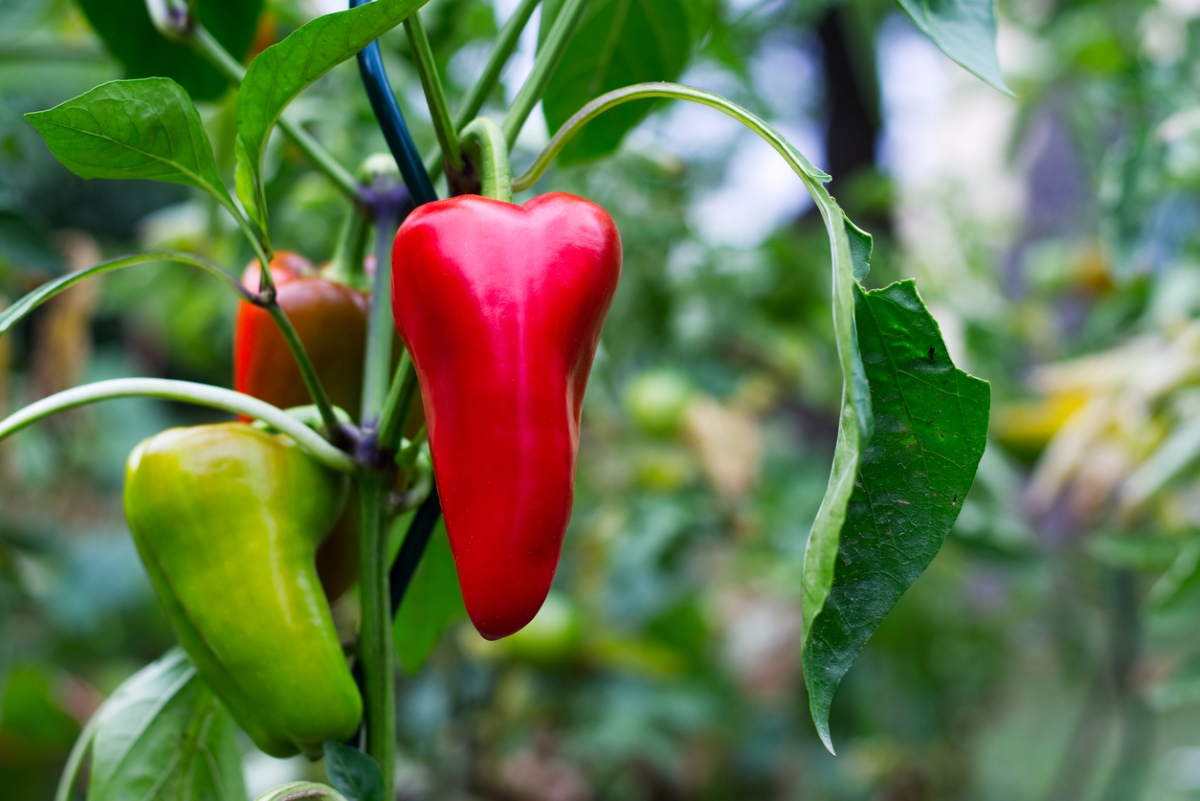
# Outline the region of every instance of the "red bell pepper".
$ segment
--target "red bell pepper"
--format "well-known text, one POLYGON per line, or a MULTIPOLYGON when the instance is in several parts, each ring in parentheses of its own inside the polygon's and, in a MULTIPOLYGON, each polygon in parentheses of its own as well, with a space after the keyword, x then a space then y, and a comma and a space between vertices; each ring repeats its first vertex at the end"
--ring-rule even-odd
POLYGON ((582 400, 604 320, 613 298, 621 270, 621 243, 613 220, 601 207, 569 194, 551 193, 519 205, 472 195, 425 204, 412 213, 398 231, 393 248, 393 306, 399 333, 409 349, 419 378, 442 508, 467 611, 482 636, 494 640, 517 631, 534 617, 551 588, 572 506, 582 400))

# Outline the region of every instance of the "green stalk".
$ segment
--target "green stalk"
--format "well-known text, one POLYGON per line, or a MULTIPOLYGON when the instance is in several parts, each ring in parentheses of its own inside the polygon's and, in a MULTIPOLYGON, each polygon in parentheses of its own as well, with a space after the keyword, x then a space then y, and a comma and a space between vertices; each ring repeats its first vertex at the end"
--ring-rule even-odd
POLYGON ((364 270, 364 256, 368 238, 369 228, 367 219, 357 207, 352 207, 348 212, 339 232, 333 256, 328 267, 324 272, 325 276, 331 280, 362 290, 370 288, 364 270))
POLYGON ((272 317, 284 338, 293 355, 304 382, 327 430, 331 432, 338 431, 341 425, 333 409, 332 404, 300 339, 292 323, 273 296, 263 307, 272 317))
POLYGON ((588 0, 566 0, 546 37, 540 47, 531 72, 505 116, 502 127, 505 137, 510 144, 514 143, 530 113, 541 98, 556 68, 560 62, 586 10, 588 0))
POLYGON ((271 405, 250 396, 219 387, 184 381, 150 378, 124 378, 93 383, 63 391, 31 404, 0 422, 0 440, 56 413, 103 400, 130 397, 154 397, 201 405, 261 420, 295 440, 304 450, 331 469, 346 473, 356 473, 357 465, 347 454, 339 450, 294 417, 271 405))
POLYGON ((221 193, 215 196, 220 205, 224 207, 233 217, 247 239, 263 267, 260 282, 260 292, 269 292, 273 295, 275 289, 273 280, 265 266, 269 264, 274 254, 267 235, 266 231, 260 231, 257 226, 253 224, 227 194, 221 193))
POLYGON ((391 366, 394 323, 392 314, 391 293, 391 246, 395 229, 396 209, 388 209, 375 220, 376 236, 376 264, 371 301, 361 414, 360 419, 365 429, 376 424, 384 409, 388 393, 391 366))
POLYGON ((387 530, 385 515, 388 473, 370 471, 362 474, 357 486, 360 503, 360 589, 362 618, 357 657, 362 662, 365 681, 365 705, 366 751, 377 760, 383 770, 383 799, 394 798, 395 725, 394 660, 388 577, 389 570, 387 530))
POLYGON ((452 174, 462 170, 462 161, 457 134, 457 129, 451 117, 444 91, 430 44, 417 10, 405 20, 404 26, 415 60, 417 71, 423 87, 437 137, 447 165, 452 174))
POLYGON ((463 141, 470 151, 481 181, 481 196, 511 203, 513 196, 512 181, 508 153, 508 143, 503 132, 495 122, 485 117, 476 119, 465 128, 463 134, 463 141))
MULTIPOLYGON (((478 115, 490 93, 498 83, 501 73, 518 44, 521 35, 540 0, 521 0, 520 4, 502 27, 482 73, 468 92, 454 118, 456 130, 461 130, 478 115)), ((439 148, 426 159, 426 169, 434 179, 444 166, 439 148)))
MULTIPOLYGON (((351 200, 357 202, 361 201, 360 186, 351 174, 322 145, 299 126, 281 117, 277 125, 312 162, 322 172, 351 200)), ((245 67, 239 62, 197 21, 187 35, 187 42, 210 61, 233 85, 240 86, 245 74, 245 67)))
POLYGON ((117 258, 66 274, 43 284, 16 301, 0 313, 0 335, 6 333, 14 325, 48 300, 83 280, 117 270, 148 263, 173 262, 194 266, 213 274, 243 300, 251 301, 255 298, 242 284, 238 278, 226 269, 198 255, 179 251, 155 251, 117 258))

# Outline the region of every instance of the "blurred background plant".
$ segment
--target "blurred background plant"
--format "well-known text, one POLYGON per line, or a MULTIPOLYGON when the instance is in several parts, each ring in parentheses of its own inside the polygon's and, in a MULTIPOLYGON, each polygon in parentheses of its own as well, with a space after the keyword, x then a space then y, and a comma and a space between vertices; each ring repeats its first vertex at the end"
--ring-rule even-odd
MULTIPOLYGON (((981 83, 939 53, 888 0, 731 0, 697 9, 717 19, 682 82, 719 92, 769 119, 834 179, 832 192, 877 241, 870 287, 915 274, 959 366, 992 382, 996 404, 989 448, 950 542, 880 628, 842 686, 833 709, 834 759, 814 735, 799 673, 801 558, 832 459, 840 383, 828 319, 828 252, 804 188, 764 144, 710 109, 662 104, 606 162, 559 166, 538 189, 574 191, 607 207, 622 230, 627 265, 586 400, 577 503, 554 595, 531 627, 508 641, 489 645, 466 626, 439 540, 413 586, 427 604, 400 613, 400 798, 525 801, 793 799, 1186 799, 1200 796, 1200 491, 1200 92, 1200 2, 1189 0, 1000 0, 1000 58, 1015 101, 981 83)), ((214 419, 197 409, 132 398, 57 417, 0 445, 0 786, 13 801, 49 798, 74 737, 106 694, 173 643, 123 524, 120 497, 124 456, 139 440, 166 427, 214 419)), ((5 0, 0 6, 0 306, 57 273, 140 248, 180 247, 237 268, 251 256, 230 221, 204 196, 161 184, 78 180, 55 162, 23 117, 125 74, 72 1, 5 0)), ((87 380, 145 374, 229 385, 234 299, 205 275, 165 265, 116 274, 65 293, 0 342, 0 412, 87 380)), ((275 243, 319 261, 329 258, 345 202, 290 144, 277 137, 268 156, 275 243)), ((291 113, 348 165, 385 147, 352 64, 337 68, 296 102, 291 113)), ((472 83, 512 0, 435 0, 422 12, 452 99, 472 83)), ((403 33, 381 41, 394 84, 419 145, 435 144, 403 33)), ((252 53, 339 4, 329 0, 266 0, 252 53)), ((227 180, 234 164, 233 93, 217 91, 200 106, 227 180)), ((252 793, 321 768, 259 755, 246 743, 246 770, 252 793)), ((531 26, 503 84, 512 93, 533 61, 537 25, 531 26)), ((520 166, 548 136, 536 113, 514 158, 520 166)))

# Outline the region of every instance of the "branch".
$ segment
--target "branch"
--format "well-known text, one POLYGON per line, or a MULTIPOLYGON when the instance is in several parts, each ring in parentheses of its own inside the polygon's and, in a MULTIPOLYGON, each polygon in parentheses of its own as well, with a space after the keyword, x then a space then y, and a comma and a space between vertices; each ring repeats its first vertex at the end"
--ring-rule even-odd
POLYGON ((0 422, 0 440, 56 413, 103 400, 128 397, 154 397, 201 405, 261 420, 295 440, 303 449, 327 467, 345 473, 356 473, 357 465, 347 454, 339 450, 292 416, 274 406, 247 395, 230 390, 191 382, 151 378, 125 378, 94 383, 60 392, 32 404, 0 422))

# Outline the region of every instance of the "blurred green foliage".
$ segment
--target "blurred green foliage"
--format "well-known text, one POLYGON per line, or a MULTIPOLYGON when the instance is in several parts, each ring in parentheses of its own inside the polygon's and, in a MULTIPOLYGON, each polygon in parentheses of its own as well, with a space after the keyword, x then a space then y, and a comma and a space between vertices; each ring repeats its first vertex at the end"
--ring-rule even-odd
MULTIPOLYGON (((401 798, 538 801, 725 799, 1183 799, 1200 797, 1200 673, 1193 633, 1200 618, 1200 484, 1190 465, 1141 506, 1118 513, 1125 481, 1175 432, 1199 416, 1200 214, 1200 30, 1195 3, 1139 0, 1003 0, 1000 59, 1015 102, 969 77, 921 39, 889 0, 834 3, 724 2, 684 81, 716 90, 800 135, 852 217, 877 236, 872 288, 915 273, 958 365, 992 382, 997 409, 992 442, 950 541, 870 641, 833 703, 834 758, 812 732, 799 671, 799 578, 806 538, 827 480, 841 387, 827 313, 828 259, 824 235, 801 202, 760 235, 719 234, 722 218, 754 227, 729 199, 750 174, 763 198, 776 198, 772 176, 715 115, 660 106, 608 160, 557 169, 537 188, 573 191, 607 207, 621 230, 627 263, 586 398, 576 506, 551 606, 523 641, 487 645, 458 617, 438 641, 409 643, 425 667, 400 679, 401 798), (861 120, 847 129, 838 110, 848 73, 861 98, 861 120), (868 133, 856 159, 844 155, 855 130, 868 133)), ((78 728, 120 682, 170 649, 173 640, 125 531, 119 498, 124 457, 137 441, 166 427, 214 419, 205 410, 125 399, 52 419, 0 445, 0 786, 13 801, 48 799, 78 728)), ((78 180, 55 163, 23 117, 123 74, 71 1, 0 3, 0 297, 14 298, 78 260, 159 246, 192 250, 238 270, 251 256, 228 216, 197 192, 146 183, 78 180)), ((94 378, 153 374, 229 385, 234 300, 209 277, 167 264, 107 276, 91 300, 67 294, 0 341, 0 410, 94 378)), ((273 242, 321 261, 329 257, 345 202, 293 145, 274 137, 266 157, 273 242)), ((352 63, 334 69, 288 112, 350 167, 385 147, 352 63)), ((454 105, 483 64, 498 19, 482 0, 435 0, 422 13, 454 105)), ((435 142, 402 32, 383 38, 384 57, 417 143, 427 152, 435 142)), ((225 181, 233 183, 233 93, 200 105, 225 181)), ((317 3, 268 0, 254 49, 278 39, 318 12, 317 3)), ((272 762, 243 744, 251 793, 322 768, 272 762)), ((535 116, 514 159, 523 165, 543 139, 535 116)), ((452 591, 431 611, 452 619, 458 608, 452 591)), ((355 621, 353 598, 335 610, 343 625, 355 621)))

